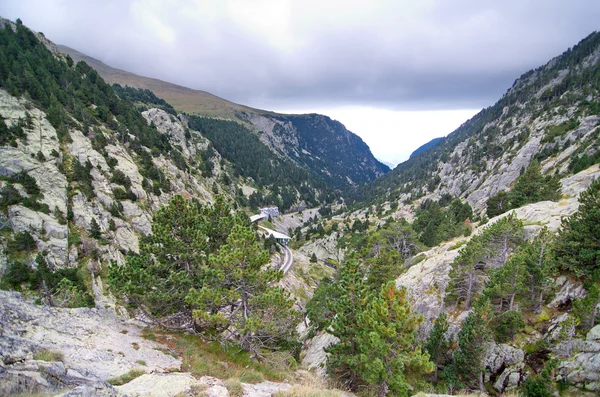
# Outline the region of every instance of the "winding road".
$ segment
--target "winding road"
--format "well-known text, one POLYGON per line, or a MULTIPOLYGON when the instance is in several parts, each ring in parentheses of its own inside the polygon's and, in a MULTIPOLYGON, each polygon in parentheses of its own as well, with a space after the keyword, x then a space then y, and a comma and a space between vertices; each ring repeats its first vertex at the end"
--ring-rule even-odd
POLYGON ((284 259, 283 263, 280 268, 281 271, 285 274, 289 271, 293 262, 292 252, 291 251, 287 246, 281 245, 279 246, 282 247, 284 254, 284 259))

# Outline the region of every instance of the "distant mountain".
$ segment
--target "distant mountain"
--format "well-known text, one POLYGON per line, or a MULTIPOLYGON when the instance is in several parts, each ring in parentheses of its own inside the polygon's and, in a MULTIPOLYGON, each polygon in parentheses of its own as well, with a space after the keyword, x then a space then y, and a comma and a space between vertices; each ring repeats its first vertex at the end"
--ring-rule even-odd
POLYGON ((425 144, 421 146, 411 153, 410 157, 408 158, 411 158, 418 154, 436 146, 443 138, 444 137, 439 137, 433 139, 425 144))
POLYGON ((203 91, 191 89, 156 79, 149 78, 111 67, 100 61, 68 47, 60 45, 59 50, 70 56, 76 61, 84 61, 93 68, 109 83, 150 90, 158 97, 163 99, 180 112, 239 121, 257 134, 261 141, 278 155, 287 157, 293 162, 306 169, 314 176, 323 180, 329 187, 344 190, 356 185, 361 185, 373 180, 389 171, 389 167, 376 160, 369 148, 360 137, 349 131, 340 123, 326 116, 314 114, 300 115, 286 115, 239 105, 203 91))

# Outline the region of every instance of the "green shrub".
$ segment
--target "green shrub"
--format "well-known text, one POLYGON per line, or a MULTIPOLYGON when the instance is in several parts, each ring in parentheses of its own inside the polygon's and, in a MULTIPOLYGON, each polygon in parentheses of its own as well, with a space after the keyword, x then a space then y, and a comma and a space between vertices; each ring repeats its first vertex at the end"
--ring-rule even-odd
POLYGON ((540 375, 530 375, 524 382, 522 388, 523 393, 527 397, 552 397, 553 395, 551 382, 547 379, 540 375))
POLYGON ((494 321, 493 327, 495 338, 498 343, 506 343, 512 340, 517 333, 525 327, 525 319, 523 314, 519 311, 511 310, 512 311, 507 311, 498 315, 494 321))
POLYGON ((224 384, 228 391, 230 396, 233 397, 242 397, 244 393, 244 391, 241 383, 239 379, 234 378, 230 378, 230 379, 225 380, 224 384))
POLYGON ((13 238, 13 240, 9 242, 8 247, 10 251, 31 251, 35 249, 36 245, 35 241, 31 235, 31 234, 26 231, 18 233, 16 233, 13 238))
POLYGON ((42 349, 34 354, 33 359, 42 361, 51 362, 62 361, 64 360, 64 356, 61 352, 53 351, 45 349, 42 349))
POLYGON ((2 278, 0 284, 0 288, 5 289, 12 289, 19 290, 21 289, 20 285, 29 281, 31 276, 31 271, 30 267, 26 264, 20 261, 16 261, 9 264, 6 272, 2 278))

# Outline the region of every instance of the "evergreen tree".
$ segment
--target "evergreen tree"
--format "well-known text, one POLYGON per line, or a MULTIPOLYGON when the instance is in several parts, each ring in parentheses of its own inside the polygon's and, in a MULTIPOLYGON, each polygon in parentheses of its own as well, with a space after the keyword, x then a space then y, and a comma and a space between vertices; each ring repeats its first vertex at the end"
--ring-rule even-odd
POLYGON ((193 312, 194 321, 203 333, 214 336, 218 335, 225 341, 231 338, 237 339, 243 349, 251 352, 258 357, 264 357, 264 349, 275 349, 290 341, 295 332, 294 326, 299 320, 298 312, 292 309, 293 302, 285 291, 271 284, 278 282, 282 275, 280 271, 262 269, 269 262, 269 253, 261 248, 253 230, 249 227, 238 223, 233 226, 226 243, 219 249, 218 253, 210 255, 207 266, 203 266, 201 270, 202 288, 192 288, 187 295, 186 301, 196 308, 193 312))
POLYGON ((486 280, 488 269, 496 269, 502 267, 508 259, 509 255, 515 247, 522 243, 524 231, 522 222, 512 214, 499 220, 487 228, 480 234, 472 238, 452 264, 447 299, 454 300, 458 303, 465 301, 465 307, 469 309, 474 296, 481 292, 483 285, 486 280))
POLYGON ((212 206, 201 207, 197 202, 187 200, 178 195, 172 198, 166 206, 160 208, 154 215, 151 234, 140 241, 140 255, 131 254, 126 257, 125 265, 119 266, 113 264, 109 270, 109 284, 116 293, 126 295, 130 304, 141 308, 158 319, 163 325, 172 326, 159 319, 176 314, 183 319, 177 327, 189 328, 192 323, 192 307, 185 302, 185 297, 191 288, 201 289, 202 285, 201 268, 206 266, 208 254, 215 253, 226 240, 234 224, 246 222, 240 214, 232 213, 231 209, 219 196, 212 206))
POLYGON ((505 212, 510 209, 509 198, 509 194, 505 191, 500 191, 495 195, 489 198, 487 204, 487 208, 486 212, 488 217, 492 218, 505 212))
POLYGON ((488 326, 490 320, 491 308, 487 299, 481 299, 477 303, 464 322, 458 334, 458 348, 454 353, 453 358, 454 360, 453 365, 456 376, 461 382, 467 386, 472 386, 477 385, 481 391, 485 391, 483 383, 485 350, 485 344, 490 338, 490 332, 488 326))
POLYGON ((342 293, 337 300, 331 302, 334 314, 330 333, 340 339, 338 343, 324 350, 330 354, 327 360, 327 368, 329 373, 342 380, 347 387, 353 391, 362 381, 358 358, 360 353, 358 342, 358 336, 361 325, 358 314, 362 312, 366 306, 368 293, 364 284, 364 270, 360 265, 355 255, 351 254, 345 258, 345 262, 341 267, 336 285, 342 293))
POLYGON ((586 282, 586 288, 588 293, 584 298, 578 299, 573 302, 573 314, 579 323, 579 327, 583 332, 587 332, 597 324, 600 313, 598 309, 600 306, 600 274, 595 274, 591 279, 586 282))
POLYGON ((600 268, 600 228, 600 180, 595 180, 590 187, 579 196, 580 205, 577 212, 570 217, 563 219, 562 225, 554 244, 552 251, 559 269, 572 272, 579 276, 590 276, 600 268))
POLYGON ((410 381, 410 375, 416 376, 433 370, 433 365, 429 360, 429 355, 421 351, 416 342, 416 331, 422 320, 422 316, 412 312, 405 289, 397 290, 393 281, 382 287, 378 295, 372 296, 365 308, 358 316, 359 326, 356 343, 359 351, 356 364, 357 370, 368 384, 373 384, 377 386, 377 396, 382 397, 390 393, 395 396, 408 396, 411 388, 410 381))
POLYGON ((315 253, 313 252, 311 256, 310 261, 311 263, 315 263, 319 260, 318 259, 315 253))
POLYGON ((446 313, 442 312, 435 321, 434 326, 429 336, 425 345, 425 348, 435 366, 434 373, 434 383, 438 383, 438 371, 441 361, 450 348, 450 341, 445 337, 449 327, 446 313))
POLYGON ((338 299, 342 293, 335 282, 328 278, 323 278, 319 283, 313 294, 313 296, 310 301, 306 303, 306 315, 317 330, 324 330, 328 328, 335 315, 335 312, 332 303, 338 299))
POLYGON ((98 223, 95 218, 92 218, 90 225, 90 228, 89 233, 90 237, 97 239, 101 238, 101 232, 100 227, 98 223))

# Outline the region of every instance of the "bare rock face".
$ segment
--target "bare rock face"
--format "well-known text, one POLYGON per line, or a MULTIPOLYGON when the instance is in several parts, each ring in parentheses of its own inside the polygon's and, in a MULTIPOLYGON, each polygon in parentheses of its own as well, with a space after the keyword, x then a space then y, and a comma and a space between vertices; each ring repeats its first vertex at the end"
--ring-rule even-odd
POLYGON ((139 369, 149 372, 161 372, 179 369, 181 361, 158 350, 163 348, 160 344, 140 338, 140 328, 135 322, 119 320, 111 310, 81 308, 77 309, 59 309, 40 306, 25 301, 20 293, 0 291, 0 322, 3 326, 0 330, 0 385, 11 393, 34 392, 50 392, 81 385, 93 385, 124 374, 133 369, 139 369))
POLYGON ((68 230, 66 225, 61 225, 52 217, 43 213, 34 211, 20 205, 15 205, 10 207, 8 212, 13 231, 18 232, 29 232, 36 240, 38 252, 46 251, 46 260, 51 266, 64 267, 68 262, 68 248, 67 244, 68 230))
POLYGON ((560 289, 555 295, 553 300, 548 304, 549 307, 554 308, 562 306, 572 302, 576 299, 580 299, 585 297, 587 293, 583 286, 581 282, 570 280, 563 276, 557 278, 555 282, 555 286, 560 289))
POLYGON ((325 332, 323 332, 313 337, 308 343, 308 347, 303 352, 302 365, 309 370, 314 370, 319 376, 324 377, 326 372, 325 367, 327 356, 327 354, 324 349, 339 342, 338 338, 325 332))
POLYGON ((521 373, 524 367, 524 362, 525 354, 523 350, 515 348, 507 344, 488 343, 486 358, 483 363, 486 369, 486 381, 489 381, 491 377, 496 377, 493 387, 499 392, 511 390, 515 388, 519 385, 522 375, 521 373))
POLYGON ((396 280, 396 286, 406 288, 413 304, 413 309, 424 315, 424 321, 422 325, 422 332, 427 335, 433 327, 433 322, 440 314, 445 294, 445 290, 449 281, 449 273, 451 269, 451 264, 458 255, 459 251, 456 247, 457 241, 445 243, 419 255, 424 255, 425 259, 421 262, 411 267, 396 280))
POLYGON ((600 393, 600 326, 596 326, 589 331, 587 335, 586 341, 580 341, 576 345, 577 350, 573 356, 559 364, 559 380, 565 380, 575 386, 588 391, 600 393))

